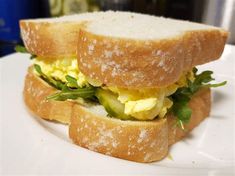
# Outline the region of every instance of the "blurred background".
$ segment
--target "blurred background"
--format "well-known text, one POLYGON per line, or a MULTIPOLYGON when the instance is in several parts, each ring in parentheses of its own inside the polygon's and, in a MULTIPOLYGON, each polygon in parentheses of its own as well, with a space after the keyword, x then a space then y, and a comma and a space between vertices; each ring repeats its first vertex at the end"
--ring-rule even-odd
POLYGON ((0 0, 0 57, 10 53, 14 52, 14 46, 17 44, 22 44, 20 35, 18 22, 20 19, 54 17, 65 15, 104 10, 114 10, 131 11, 173 18, 177 19, 181 19, 209 24, 222 27, 230 31, 230 37, 227 43, 235 44, 235 0, 0 0))

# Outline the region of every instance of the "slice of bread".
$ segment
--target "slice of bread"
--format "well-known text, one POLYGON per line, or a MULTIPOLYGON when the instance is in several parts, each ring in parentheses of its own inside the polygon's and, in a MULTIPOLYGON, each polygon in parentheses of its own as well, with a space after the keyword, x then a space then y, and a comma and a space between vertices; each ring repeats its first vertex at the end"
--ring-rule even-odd
POLYGON ((107 117, 105 112, 101 105, 89 108, 78 105, 74 105, 69 128, 69 136, 76 144, 94 151, 120 158, 140 162, 150 162, 160 160, 164 158, 168 154, 169 146, 180 140, 185 136, 204 119, 209 115, 211 102, 210 101, 210 89, 202 89, 194 95, 190 103, 193 113, 190 122, 185 127, 185 131, 175 125, 176 119, 173 115, 167 115, 167 117, 163 119, 158 119, 151 121, 128 121, 120 120, 115 118, 107 117))
POLYGON ((70 57, 77 57, 77 42, 80 29, 82 27, 86 24, 86 22, 91 20, 95 20, 102 17, 106 13, 102 12, 95 12, 93 13, 86 13, 77 15, 73 15, 56 18, 36 19, 20 20, 21 35, 25 46, 30 53, 38 56, 39 57, 48 59, 70 57))
POLYGON ((154 87, 162 87, 167 86, 178 80, 182 73, 190 70, 195 66, 200 65, 218 59, 222 54, 228 33, 222 29, 211 26, 184 21, 170 19, 140 14, 125 12, 107 12, 102 18, 88 22, 81 30, 78 42, 78 62, 80 70, 87 76, 103 83, 108 86, 112 86, 133 88, 154 87))
POLYGON ((39 117, 44 119, 57 121, 62 123, 69 124, 72 111, 72 109, 74 103, 70 101, 55 101, 51 100, 47 102, 46 97, 56 92, 57 90, 49 85, 44 81, 36 75, 34 74, 33 69, 32 67, 29 67, 27 76, 26 76, 25 80, 25 84, 23 94, 25 103, 29 110, 35 115, 39 117))

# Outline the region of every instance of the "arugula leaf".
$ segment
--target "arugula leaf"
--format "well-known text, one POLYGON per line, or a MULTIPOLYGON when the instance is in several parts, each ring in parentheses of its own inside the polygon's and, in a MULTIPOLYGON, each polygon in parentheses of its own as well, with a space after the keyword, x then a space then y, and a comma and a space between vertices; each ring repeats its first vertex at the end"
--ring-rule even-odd
MULTIPOLYGON (((212 84, 206 84, 204 83, 209 83, 211 81, 215 80, 212 76, 213 72, 211 71, 205 71, 201 73, 197 75, 196 76, 195 74, 195 79, 193 83, 191 82, 189 83, 190 91, 191 89, 192 93, 194 93, 199 89, 202 87, 217 87, 225 85, 227 82, 225 81, 220 83, 212 84)), ((196 72, 194 73, 196 74, 196 72)))
POLYGON ((174 115, 177 117, 177 121, 181 123, 180 124, 182 128, 183 129, 184 129, 183 124, 188 123, 190 119, 192 112, 193 111, 189 108, 188 103, 187 101, 183 102, 180 101, 176 102, 175 103, 172 110, 173 110, 174 115))
POLYGON ((43 76, 46 76, 42 71, 40 66, 38 64, 34 64, 34 68, 38 73, 39 74, 43 76))
POLYGON ((77 84, 77 83, 76 79, 68 75, 66 77, 66 81, 67 79, 68 83, 62 83, 62 82, 49 77, 45 74, 42 71, 40 66, 36 64, 34 64, 34 67, 37 72, 41 77, 42 79, 52 86, 61 91, 47 97, 47 100, 51 100, 64 101, 68 99, 72 99, 74 100, 80 97, 86 99, 91 99, 95 100, 95 96, 96 88, 91 86, 83 88, 79 88, 79 87, 77 84), (67 84, 72 84, 72 85, 77 88, 69 88, 67 84))
POLYGON ((212 76, 213 72, 211 71, 205 71, 199 74, 197 74, 197 71, 199 71, 195 68, 193 68, 193 72, 195 77, 195 80, 194 81, 188 80, 187 85, 189 86, 180 88, 171 96, 171 98, 173 101, 172 111, 173 113, 177 118, 177 125, 179 125, 183 130, 184 128, 184 124, 185 124, 189 122, 191 117, 192 111, 188 105, 193 95, 200 89, 204 87, 217 87, 225 85, 227 82, 225 81, 220 83, 214 84, 207 84, 211 81, 215 80, 212 76))
POLYGON ((184 126, 183 125, 189 122, 191 115, 192 111, 189 107, 188 104, 191 98, 192 93, 191 92, 189 87, 182 87, 184 88, 179 88, 171 97, 171 98, 173 101, 172 111, 173 113, 177 118, 177 125, 180 125, 181 128, 184 129, 184 126))
POLYGON ((65 84, 62 90, 59 92, 55 94, 51 95, 47 97, 47 100, 52 100, 63 101, 68 99, 72 99, 74 100, 78 98, 79 97, 86 99, 93 98, 94 98, 96 90, 97 89, 93 87, 81 88, 72 89, 70 88, 65 84))
POLYGON ((67 76, 65 77, 68 82, 68 84, 72 87, 78 88, 79 87, 77 83, 77 80, 73 77, 69 75, 65 75, 67 76))
POLYGON ((203 86, 205 87, 214 87, 214 88, 226 85, 227 83, 227 81, 223 81, 223 82, 215 84, 209 84, 203 86))
POLYGON ((41 68, 38 64, 34 64, 34 68, 44 81, 45 81, 50 85, 57 89, 61 90, 62 89, 64 84, 62 82, 49 77, 45 74, 42 72, 41 68))
POLYGON ((31 60, 37 57, 35 54, 33 54, 29 53, 25 47, 21 45, 16 45, 15 48, 14 48, 16 52, 25 53, 31 54, 30 59, 31 60))
POLYGON ((29 53, 25 47, 20 45, 16 45, 14 49, 15 49, 16 52, 25 53, 29 53))

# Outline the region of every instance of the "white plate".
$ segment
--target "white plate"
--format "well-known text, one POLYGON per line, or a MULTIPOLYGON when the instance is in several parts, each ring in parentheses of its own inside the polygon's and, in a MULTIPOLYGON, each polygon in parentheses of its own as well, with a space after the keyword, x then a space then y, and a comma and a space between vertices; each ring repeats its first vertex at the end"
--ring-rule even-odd
POLYGON ((203 175, 233 175, 235 166, 234 163, 235 158, 234 145, 235 114, 234 110, 235 106, 235 61, 235 47, 227 44, 222 58, 218 61, 199 67, 205 69, 209 69, 215 71, 214 75, 217 81, 227 80, 228 84, 226 86, 213 90, 213 105, 210 117, 201 123, 188 137, 174 145, 170 150, 170 154, 174 160, 167 158, 161 161, 148 164, 142 164, 119 159, 93 152, 75 145, 68 139, 67 126, 50 122, 36 118, 28 113, 24 105, 22 97, 23 84, 28 65, 30 64, 29 57, 27 54, 13 54, 0 59, 0 94, 0 110, 1 138, 0 169, 2 174, 94 174, 107 174, 118 175, 123 174, 130 175, 134 174, 141 175, 172 174, 203 175))

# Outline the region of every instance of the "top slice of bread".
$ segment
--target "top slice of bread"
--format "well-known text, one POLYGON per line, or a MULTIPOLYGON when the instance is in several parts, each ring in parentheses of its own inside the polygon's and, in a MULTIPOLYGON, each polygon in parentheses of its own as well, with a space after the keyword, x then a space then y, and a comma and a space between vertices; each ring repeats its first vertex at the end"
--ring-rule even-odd
POLYGON ((112 37, 116 37, 125 39, 148 40, 152 40, 171 39, 183 34, 189 31, 198 31, 198 30, 202 31, 206 30, 215 31, 213 30, 219 31, 222 33, 226 32, 221 29, 216 27, 198 23, 173 19, 143 14, 138 13, 113 11, 107 11, 105 15, 101 18, 97 18, 97 20, 93 20, 87 25, 86 30, 91 32, 95 34, 112 37))
POLYGON ((79 69, 87 76, 99 81, 108 86, 113 86, 133 88, 154 87, 162 87, 170 85, 178 80, 182 73, 189 71, 195 66, 203 64, 218 59, 222 54, 228 33, 225 30, 211 26, 191 22, 176 20, 160 17, 127 12, 105 12, 108 13, 104 17, 87 23, 81 30, 78 42, 78 61, 79 69))
POLYGON ((103 12, 95 12, 93 13, 85 13, 77 15, 72 15, 55 18, 35 19, 20 20, 21 35, 25 46, 29 52, 38 56, 42 58, 48 59, 70 57, 76 57, 77 53, 77 42, 80 29, 82 27, 86 24, 87 21, 95 20, 102 17, 107 13, 103 12))
POLYGON ((209 62, 219 58, 222 54, 228 33, 222 29, 211 26, 184 21, 170 19, 135 13, 106 11, 106 12, 87 13, 50 19, 24 20, 20 21, 21 32, 24 43, 29 52, 43 58, 48 59, 70 57, 74 57, 78 56, 79 69, 87 76, 99 81, 109 86, 127 87, 131 88, 148 87, 163 87, 169 85, 178 80, 182 73, 191 69, 195 66, 209 62))

